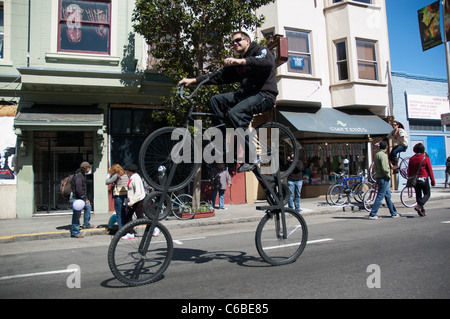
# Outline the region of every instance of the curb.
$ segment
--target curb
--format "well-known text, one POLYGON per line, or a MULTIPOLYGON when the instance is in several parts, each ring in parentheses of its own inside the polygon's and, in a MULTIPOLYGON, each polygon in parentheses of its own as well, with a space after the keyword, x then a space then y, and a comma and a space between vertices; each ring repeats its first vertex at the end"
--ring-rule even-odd
MULTIPOLYGON (((3 236, 0 237, 0 243, 7 243, 24 241, 35 240, 57 239, 64 238, 71 238, 71 231, 58 231, 56 232, 35 233, 27 234, 22 234, 3 236)), ((107 228, 98 228, 94 229, 79 230, 81 231, 79 232, 85 236, 100 235, 107 234, 107 228)))

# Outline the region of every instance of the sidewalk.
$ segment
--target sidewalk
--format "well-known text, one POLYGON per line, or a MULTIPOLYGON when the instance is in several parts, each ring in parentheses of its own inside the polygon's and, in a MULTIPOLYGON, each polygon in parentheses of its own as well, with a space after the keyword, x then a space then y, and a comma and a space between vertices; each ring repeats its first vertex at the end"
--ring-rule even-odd
MULTIPOLYGON (((53 215, 23 219, 14 219, 0 220, 0 244, 17 241, 48 239, 70 238, 70 232, 72 213, 57 216, 53 215)), ((211 225, 258 221, 262 218, 264 212, 256 209, 257 206, 268 206, 267 202, 263 201, 259 201, 253 204, 228 205, 226 210, 215 210, 215 217, 203 218, 188 220, 178 220, 172 217, 161 222, 169 228, 178 227, 197 227, 211 225)), ((356 203, 345 206, 331 206, 326 203, 325 196, 313 198, 301 198, 302 215, 321 214, 326 214, 342 212, 349 212, 362 210, 362 213, 366 214, 364 208, 356 203)), ((97 213, 92 215, 91 222, 96 228, 81 231, 83 235, 87 236, 94 235, 105 235, 111 213, 97 213)), ((450 190, 444 190, 442 186, 433 187, 430 201, 435 201, 450 198, 450 190)), ((399 208, 403 206, 400 201, 400 191, 392 191, 393 203, 399 208)))

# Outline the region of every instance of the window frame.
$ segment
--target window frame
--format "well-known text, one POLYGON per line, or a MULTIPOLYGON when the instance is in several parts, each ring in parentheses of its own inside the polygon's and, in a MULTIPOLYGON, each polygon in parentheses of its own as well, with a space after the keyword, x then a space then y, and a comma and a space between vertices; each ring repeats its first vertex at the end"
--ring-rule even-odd
POLYGON ((336 71, 338 81, 346 81, 350 80, 349 64, 348 55, 348 51, 347 49, 348 47, 346 38, 341 40, 338 40, 334 42, 335 47, 336 65, 337 73, 336 71), (345 59, 340 59, 339 54, 340 51, 337 46, 341 44, 344 44, 344 47, 345 59), (347 77, 345 78, 341 78, 341 69, 340 65, 342 64, 345 63, 347 77))
POLYGON ((63 30, 63 25, 67 23, 68 19, 63 18, 61 13, 64 0, 58 0, 58 17, 57 26, 58 30, 57 35, 57 52, 71 53, 92 54, 104 55, 111 56, 111 44, 112 22, 112 4, 113 0, 76 0, 76 2, 95 3, 104 3, 108 5, 108 10, 107 23, 100 22, 94 21, 88 21, 84 20, 80 21, 82 29, 83 25, 88 26, 107 26, 108 33, 106 41, 107 41, 107 47, 106 51, 86 50, 81 50, 61 48, 61 38, 63 30))
POLYGON ((373 40, 361 39, 356 39, 357 62, 358 78, 361 80, 375 81, 379 81, 379 76, 378 45, 378 41, 373 40), (372 47, 373 54, 374 56, 374 60, 369 60, 359 56, 359 48, 360 48, 359 44, 365 44, 363 45, 370 44, 372 47), (362 75, 364 74, 363 69, 362 71, 360 65, 371 66, 372 66, 374 70, 374 74, 375 78, 363 77, 362 75))
POLYGON ((311 50, 311 31, 300 30, 290 29, 285 29, 285 34, 288 39, 288 55, 287 68, 288 72, 298 74, 309 75, 313 75, 312 55, 311 50), (288 33, 290 32, 297 33, 301 34, 306 35, 307 41, 307 45, 308 51, 299 51, 293 50, 289 48, 289 38, 288 33), (305 58, 308 64, 306 70, 300 70, 299 66, 297 71, 296 68, 291 66, 292 61, 292 57, 300 57, 305 58))

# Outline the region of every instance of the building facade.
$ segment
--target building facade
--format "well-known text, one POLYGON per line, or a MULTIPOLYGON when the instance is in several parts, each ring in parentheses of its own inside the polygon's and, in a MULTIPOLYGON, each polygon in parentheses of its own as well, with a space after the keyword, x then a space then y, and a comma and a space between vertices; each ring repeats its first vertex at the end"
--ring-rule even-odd
MULTIPOLYGON (((441 114, 450 112, 450 105, 449 107, 447 79, 392 71, 393 98, 395 119, 403 124, 408 134, 409 147, 403 156, 410 156, 414 155, 413 148, 415 144, 422 143, 430 158, 436 182, 436 184, 444 184, 445 180, 445 166, 446 158, 450 156, 450 125, 441 125, 441 114)), ((399 176, 398 185, 399 189, 405 184, 406 180, 399 176)))
POLYGON ((92 174, 87 177, 88 191, 95 212, 109 212, 108 188, 105 184, 106 173, 110 165, 115 163, 138 162, 138 150, 144 138, 160 124, 153 122, 151 113, 161 105, 160 97, 166 94, 172 84, 147 67, 148 61, 147 46, 144 39, 134 33, 132 27, 133 0, 105 0, 79 1, 57 0, 5 0, 0 2, 2 17, 2 46, 0 64, 0 97, 2 108, 12 104, 17 108, 12 121, 7 120, 17 139, 14 162, 14 182, 0 184, 0 218, 24 217, 61 211, 70 211, 70 207, 59 191, 60 181, 78 168, 81 162, 88 161, 92 166, 92 174), (5 212, 15 211, 14 217, 5 212))
POLYGON ((304 196, 317 196, 325 193, 336 172, 340 171, 344 159, 350 160, 350 173, 355 174, 368 168, 372 158, 372 145, 373 137, 386 135, 392 128, 387 122, 393 115, 392 106, 389 96, 390 87, 389 48, 385 0, 328 0, 298 1, 279 0, 260 9, 267 19, 259 32, 262 36, 278 34, 288 38, 288 61, 277 69, 277 74, 279 94, 277 100, 278 120, 287 124, 294 132, 301 146, 301 158, 304 162, 306 170, 302 192, 304 196))

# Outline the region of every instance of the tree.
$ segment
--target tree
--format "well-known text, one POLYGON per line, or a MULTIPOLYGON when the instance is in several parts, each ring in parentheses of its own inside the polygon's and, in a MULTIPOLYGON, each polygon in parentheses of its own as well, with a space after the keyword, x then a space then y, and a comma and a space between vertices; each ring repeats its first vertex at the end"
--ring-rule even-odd
MULTIPOLYGON (((275 0, 136 0, 136 6, 133 14, 134 30, 143 36, 151 46, 150 53, 157 61, 154 67, 175 83, 183 77, 195 77, 218 68, 222 65, 224 58, 231 55, 230 44, 232 32, 240 30, 254 30, 262 24, 264 17, 255 13, 256 9, 275 0)), ((164 117, 172 125, 180 124, 184 117, 184 110, 188 107, 187 103, 178 97, 175 85, 170 96, 162 98, 168 110, 158 115, 164 117)), ((230 90, 230 87, 208 87, 208 90, 202 90, 197 96, 198 108, 207 107, 211 95, 230 90)), ((197 204, 199 197, 200 173, 197 173, 194 189, 197 193, 197 204)))

